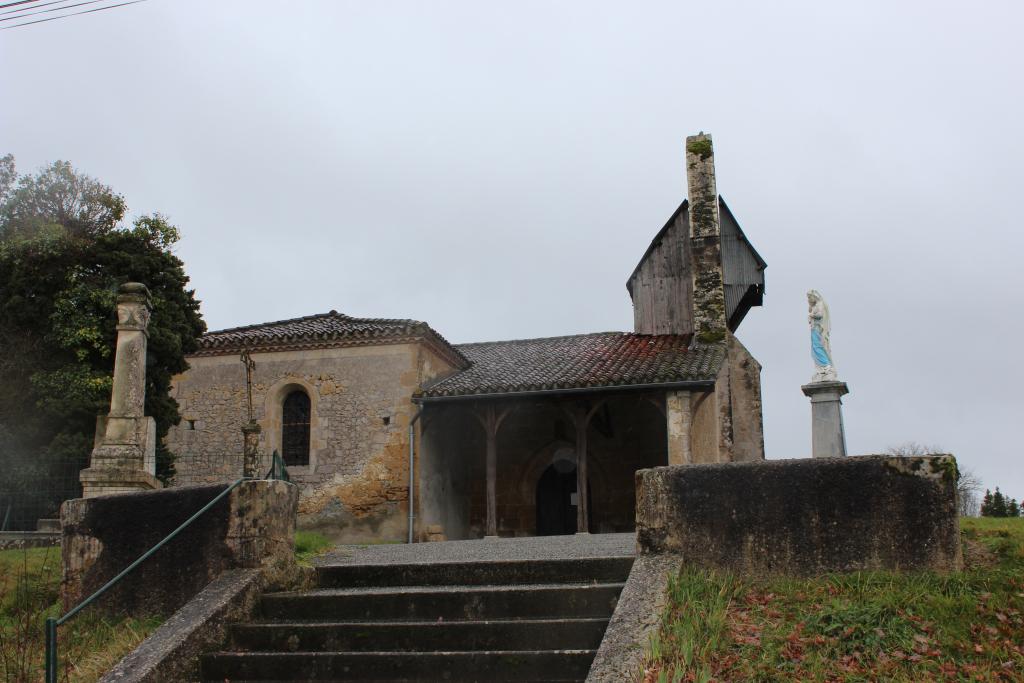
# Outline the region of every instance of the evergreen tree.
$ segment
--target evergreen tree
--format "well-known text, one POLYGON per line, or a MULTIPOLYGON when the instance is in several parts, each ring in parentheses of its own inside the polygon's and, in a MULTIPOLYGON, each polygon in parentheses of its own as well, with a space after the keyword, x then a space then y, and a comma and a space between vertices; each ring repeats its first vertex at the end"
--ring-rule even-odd
POLYGON ((1020 516, 1020 507, 1015 499, 1010 498, 1007 507, 1007 516, 1012 518, 1016 518, 1020 516))
POLYGON ((179 232, 160 214, 138 218, 130 225, 124 225, 125 201, 105 185, 76 171, 68 162, 55 162, 35 175, 17 177, 12 156, 0 157, 0 387, 0 448, 17 457, 7 459, 9 467, 37 482, 40 476, 75 481, 92 448, 96 416, 109 410, 116 319, 114 313, 117 289, 123 282, 138 281, 149 286, 154 307, 149 329, 145 410, 156 420, 158 476, 165 479, 174 471, 170 456, 162 442, 170 426, 180 421, 177 404, 169 394, 171 376, 187 369, 185 355, 197 348, 196 340, 205 330, 194 291, 189 289, 182 261, 171 252, 179 232))
POLYGON ((991 517, 1007 517, 1007 506, 1005 498, 997 486, 993 494, 992 509, 991 517))
POLYGON ((980 510, 980 515, 983 517, 989 517, 993 516, 992 513, 993 496, 990 490, 986 489, 980 510))

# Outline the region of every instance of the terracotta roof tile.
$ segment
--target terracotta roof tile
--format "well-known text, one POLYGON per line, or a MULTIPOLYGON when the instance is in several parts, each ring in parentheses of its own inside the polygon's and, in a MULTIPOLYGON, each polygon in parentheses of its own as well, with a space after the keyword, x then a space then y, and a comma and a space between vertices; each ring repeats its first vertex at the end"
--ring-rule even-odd
POLYGON ((456 367, 466 366, 468 360, 425 322, 404 319, 355 318, 333 311, 327 313, 208 332, 200 338, 198 355, 216 355, 238 351, 244 348, 266 351, 397 342, 414 339, 421 339, 434 344, 443 355, 448 355, 456 367))
POLYGON ((470 367, 426 387, 421 396, 430 398, 604 387, 714 381, 724 358, 722 345, 697 345, 689 350, 690 337, 673 335, 645 335, 617 332, 558 337, 455 345, 471 363, 470 367))

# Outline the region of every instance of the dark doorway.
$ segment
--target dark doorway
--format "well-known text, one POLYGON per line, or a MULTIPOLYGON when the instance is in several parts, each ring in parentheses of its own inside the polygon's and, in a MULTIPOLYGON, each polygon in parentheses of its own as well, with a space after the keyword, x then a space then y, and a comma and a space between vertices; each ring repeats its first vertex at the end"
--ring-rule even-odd
POLYGON ((573 534, 577 532, 577 508, 576 504, 577 480, 577 471, 574 463, 562 460, 553 464, 546 469, 538 481, 536 492, 536 511, 537 529, 537 536, 573 534))

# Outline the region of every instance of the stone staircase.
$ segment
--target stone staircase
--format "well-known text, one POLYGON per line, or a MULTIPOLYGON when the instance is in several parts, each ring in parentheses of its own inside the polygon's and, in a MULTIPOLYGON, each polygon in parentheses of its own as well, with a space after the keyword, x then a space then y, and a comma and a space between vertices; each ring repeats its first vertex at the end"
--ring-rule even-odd
POLYGON ((317 567, 317 588, 303 592, 269 593, 262 596, 258 621, 233 625, 227 650, 203 656, 201 664, 204 682, 341 681, 584 681, 631 567, 633 557, 593 557, 579 559, 492 560, 417 564, 349 564, 317 567))

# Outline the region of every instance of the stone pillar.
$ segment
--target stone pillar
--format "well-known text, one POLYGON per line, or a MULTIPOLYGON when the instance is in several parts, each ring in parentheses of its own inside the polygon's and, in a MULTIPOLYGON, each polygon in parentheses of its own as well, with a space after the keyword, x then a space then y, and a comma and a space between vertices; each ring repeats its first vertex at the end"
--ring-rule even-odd
POLYGON ((693 463, 691 444, 692 410, 691 403, 691 391, 666 391, 665 413, 666 417, 668 453, 668 464, 673 466, 693 463))
POLYGON ((261 426, 253 420, 242 427, 244 446, 243 477, 258 478, 260 475, 260 458, 258 449, 261 426))
POLYGON ((85 499, 100 495, 161 488, 161 484, 155 477, 155 456, 156 436, 154 419, 144 416, 145 384, 145 369, 148 334, 147 329, 151 311, 148 289, 141 283, 126 283, 121 286, 117 301, 117 337, 110 413, 97 419, 97 428, 90 466, 79 474, 85 499))
POLYGON ((804 394, 810 397, 812 409, 812 457, 841 457, 847 454, 845 434, 841 405, 841 397, 850 392, 845 382, 830 381, 812 383, 801 387, 804 394))
POLYGON ((709 343, 724 341, 727 329, 724 283, 721 250, 721 231, 712 142, 711 136, 702 133, 686 138, 686 157, 688 192, 688 211, 692 257, 693 283, 693 319, 694 331, 699 341, 709 343))

